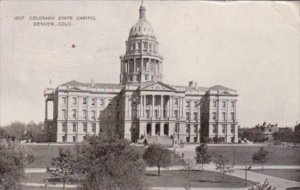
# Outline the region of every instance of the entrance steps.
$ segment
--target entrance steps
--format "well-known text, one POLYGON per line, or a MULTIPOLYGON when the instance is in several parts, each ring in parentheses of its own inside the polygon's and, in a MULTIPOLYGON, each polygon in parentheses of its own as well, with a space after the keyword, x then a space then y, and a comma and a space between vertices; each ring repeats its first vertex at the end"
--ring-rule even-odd
POLYGON ((172 139, 168 136, 153 136, 147 135, 146 137, 148 144, 159 144, 164 145, 169 147, 173 145, 173 139, 172 139))

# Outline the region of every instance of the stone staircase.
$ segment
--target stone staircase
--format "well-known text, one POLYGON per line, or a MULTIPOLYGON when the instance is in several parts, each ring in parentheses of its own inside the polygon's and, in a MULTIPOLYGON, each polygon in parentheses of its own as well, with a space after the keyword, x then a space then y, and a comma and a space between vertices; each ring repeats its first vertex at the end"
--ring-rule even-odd
POLYGON ((170 137, 166 136, 151 136, 147 135, 146 137, 148 144, 159 144, 170 147, 173 146, 173 141, 170 137))

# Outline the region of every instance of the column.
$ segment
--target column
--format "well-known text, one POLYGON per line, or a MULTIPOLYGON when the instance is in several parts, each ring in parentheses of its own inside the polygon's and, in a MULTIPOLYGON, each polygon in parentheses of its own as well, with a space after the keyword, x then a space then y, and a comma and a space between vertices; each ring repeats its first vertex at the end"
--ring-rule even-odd
POLYGON ((167 96, 169 97, 168 100, 168 104, 167 102, 168 108, 167 115, 170 119, 171 115, 170 113, 171 107, 171 102, 170 104, 171 98, 171 96, 167 96))
POLYGON ((143 95, 143 115, 145 118, 146 106, 146 95, 143 95))
POLYGON ((48 120, 48 102, 49 101, 45 100, 45 120, 48 120))
POLYGON ((154 100, 155 98, 153 94, 152 96, 152 111, 151 116, 153 119, 154 115, 154 100))
POLYGON ((126 114, 125 112, 126 117, 129 117, 129 107, 128 100, 128 96, 125 96, 125 106, 126 114))
POLYGON ((163 107, 163 95, 161 95, 161 101, 160 104, 161 102, 160 108, 160 113, 161 111, 160 115, 160 118, 164 118, 163 115, 163 110, 164 112, 163 107))

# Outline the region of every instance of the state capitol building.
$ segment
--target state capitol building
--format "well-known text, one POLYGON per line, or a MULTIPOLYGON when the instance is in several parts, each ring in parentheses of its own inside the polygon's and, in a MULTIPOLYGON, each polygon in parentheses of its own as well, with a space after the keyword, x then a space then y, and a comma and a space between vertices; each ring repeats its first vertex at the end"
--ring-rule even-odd
POLYGON ((45 101, 45 125, 48 131, 50 141, 61 142, 81 142, 88 136, 96 135, 102 137, 121 137, 134 142, 140 139, 162 138, 173 139, 189 143, 209 142, 216 141, 229 143, 238 141, 237 103, 238 91, 219 85, 208 87, 199 87, 196 82, 191 81, 187 86, 170 85, 163 82, 163 58, 158 51, 158 42, 154 34, 152 26, 147 20, 145 7, 141 6, 139 10, 139 20, 131 27, 126 45, 125 54, 120 57, 120 82, 116 84, 94 83, 83 83, 72 80, 61 85, 54 89, 48 88, 44 91, 45 101), (48 102, 53 102, 53 118, 48 118, 48 102))

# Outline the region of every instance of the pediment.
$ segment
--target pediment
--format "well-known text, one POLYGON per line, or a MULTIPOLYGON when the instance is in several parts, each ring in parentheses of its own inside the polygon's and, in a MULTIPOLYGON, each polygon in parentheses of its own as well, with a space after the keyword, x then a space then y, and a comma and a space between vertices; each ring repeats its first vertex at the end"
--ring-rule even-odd
POLYGON ((141 90, 146 90, 161 91, 175 91, 177 90, 172 87, 166 84, 159 82, 158 82, 142 87, 141 90))
POLYGON ((70 88, 69 89, 69 90, 76 91, 81 91, 83 90, 77 87, 72 87, 70 88))

